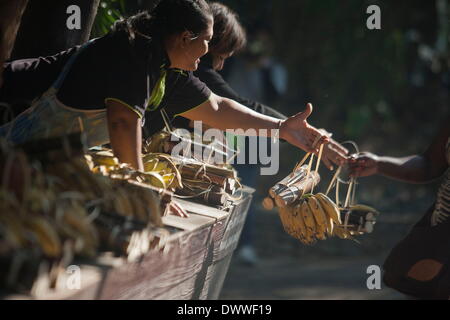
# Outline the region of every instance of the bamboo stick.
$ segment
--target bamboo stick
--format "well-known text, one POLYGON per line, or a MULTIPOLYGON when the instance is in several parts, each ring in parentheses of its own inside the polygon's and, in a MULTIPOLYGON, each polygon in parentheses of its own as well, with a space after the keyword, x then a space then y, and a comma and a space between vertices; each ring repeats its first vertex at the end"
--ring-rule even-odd
POLYGON ((298 182, 306 176, 307 166, 303 166, 298 168, 298 169, 287 176, 279 182, 269 190, 269 195, 273 198, 274 198, 282 192, 287 189, 287 187, 298 182))
POLYGON ((224 188, 226 187, 227 179, 226 177, 225 177, 210 173, 205 173, 201 171, 198 174, 198 170, 187 167, 182 167, 180 171, 181 171, 181 173, 182 177, 190 179, 196 179, 205 181, 209 181, 214 184, 218 185, 224 188))
POLYGON ((304 194, 310 191, 315 186, 320 182, 320 176, 316 171, 311 171, 308 176, 295 183, 291 184, 284 190, 279 194, 275 195, 275 202, 278 207, 285 207, 290 204, 294 202, 298 199, 304 194))
POLYGON ((184 188, 177 191, 177 193, 183 196, 194 197, 191 199, 195 199, 200 200, 204 203, 208 205, 216 206, 219 205, 224 205, 226 202, 227 198, 225 194, 211 191, 206 192, 203 190, 193 190, 184 188))

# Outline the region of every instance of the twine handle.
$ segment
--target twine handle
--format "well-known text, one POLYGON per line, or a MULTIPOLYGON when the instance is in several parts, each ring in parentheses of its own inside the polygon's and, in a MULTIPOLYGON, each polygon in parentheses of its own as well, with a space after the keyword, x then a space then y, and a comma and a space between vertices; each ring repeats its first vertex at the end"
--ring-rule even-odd
MULTIPOLYGON (((315 171, 318 175, 318 171, 319 169, 322 156, 324 144, 321 144, 317 160, 315 170, 315 171)), ((313 194, 314 192, 314 182, 312 185, 311 193, 313 194)))
POLYGON ((353 178, 351 178, 347 192, 346 198, 345 200, 344 207, 347 208, 349 206, 350 202, 350 197, 352 193, 352 189, 355 182, 355 179, 353 178))
POLYGON ((334 185, 335 182, 339 180, 338 179, 340 173, 342 169, 342 168, 343 167, 339 166, 330 182, 330 183, 325 194, 326 195, 328 195, 334 185))
POLYGON ((294 169, 293 172, 297 171, 306 161, 311 155, 311 153, 307 153, 302 160, 298 163, 297 164, 294 169))

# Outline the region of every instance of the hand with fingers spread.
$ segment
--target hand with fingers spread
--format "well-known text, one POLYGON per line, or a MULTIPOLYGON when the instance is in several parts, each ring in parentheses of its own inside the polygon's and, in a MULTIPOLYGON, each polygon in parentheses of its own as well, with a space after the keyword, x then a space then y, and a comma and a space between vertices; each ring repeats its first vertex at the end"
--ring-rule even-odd
POLYGON ((379 157, 373 153, 364 152, 352 157, 349 159, 350 175, 353 177, 365 177, 374 175, 378 173, 379 157))
POLYGON ((311 114, 313 108, 311 103, 308 103, 305 111, 299 113, 285 120, 281 120, 280 133, 280 137, 295 146, 307 152, 312 152, 316 154, 319 152, 319 148, 321 144, 329 142, 329 138, 321 133, 317 128, 308 124, 307 119, 311 114))

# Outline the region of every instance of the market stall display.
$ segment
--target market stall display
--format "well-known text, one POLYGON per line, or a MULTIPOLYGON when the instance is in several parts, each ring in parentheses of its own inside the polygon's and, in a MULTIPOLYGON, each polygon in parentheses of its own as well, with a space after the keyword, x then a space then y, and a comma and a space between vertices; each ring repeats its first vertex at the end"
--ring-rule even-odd
MULTIPOLYGON (((196 194, 187 195, 187 189, 197 193, 198 189, 212 193, 203 202, 223 208, 222 220, 226 221, 238 203, 227 197, 226 189, 231 192, 236 191, 238 184, 235 170, 213 166, 191 159, 176 159, 167 154, 157 153, 144 153, 145 172, 136 171, 126 164, 119 163, 110 150, 104 147, 85 150, 82 135, 72 135, 67 137, 44 140, 15 148, 2 144, 0 211, 0 293, 16 292, 40 297, 43 289, 40 279, 47 278, 45 289, 57 288, 67 267, 78 261, 94 261, 108 253, 131 264, 155 252, 169 252, 171 247, 167 241, 174 238, 174 233, 181 232, 193 217, 185 218, 170 216, 170 204, 176 202, 189 208, 189 202, 174 199, 181 198, 194 199, 200 197, 196 194), (224 197, 219 201, 215 200, 214 191, 224 197)), ((192 203, 190 212, 197 212, 196 204, 192 203)), ((243 208, 244 219, 247 208, 243 208)))

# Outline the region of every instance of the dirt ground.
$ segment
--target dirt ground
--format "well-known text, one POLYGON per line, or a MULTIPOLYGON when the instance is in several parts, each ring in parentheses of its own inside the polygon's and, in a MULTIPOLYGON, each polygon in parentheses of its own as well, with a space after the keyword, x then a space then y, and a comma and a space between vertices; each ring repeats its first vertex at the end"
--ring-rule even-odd
POLYGON ((378 299, 389 300, 406 299, 403 295, 382 285, 380 290, 368 290, 366 283, 369 276, 366 272, 368 266, 382 264, 382 259, 376 259, 368 257, 352 258, 331 258, 295 259, 286 257, 281 259, 272 259, 264 258, 254 267, 247 266, 241 263, 235 258, 230 266, 229 272, 224 284, 220 299, 227 300, 245 300, 249 299, 262 300, 345 300, 371 300, 378 299))
MULTIPOLYGON (((387 287, 381 282, 381 290, 368 290, 367 285, 367 268, 372 265, 382 266, 385 259, 394 245, 404 237, 413 225, 422 215, 427 207, 432 201, 432 197, 426 196, 420 199, 421 204, 412 209, 403 206, 404 211, 394 212, 383 209, 373 233, 358 238, 359 244, 353 241, 337 239, 331 239, 317 243, 311 246, 306 246, 285 234, 277 213, 273 211, 269 212, 265 211, 257 204, 254 209, 253 224, 253 244, 259 258, 258 263, 253 266, 249 266, 243 263, 235 252, 228 271, 220 298, 224 300, 271 299, 277 300, 338 299, 372 300, 377 299, 406 299, 405 296, 387 287)), ((256 203, 261 201, 256 198, 256 203)))

